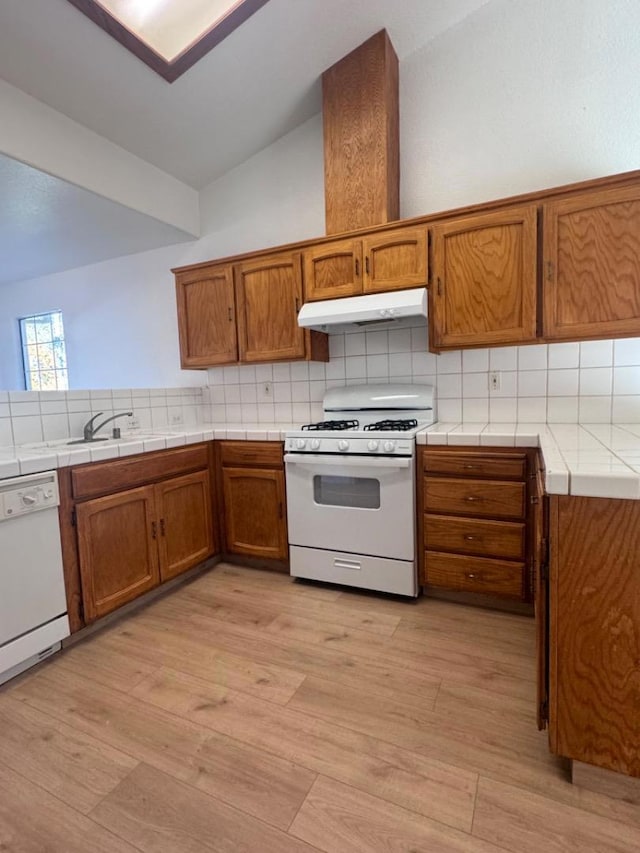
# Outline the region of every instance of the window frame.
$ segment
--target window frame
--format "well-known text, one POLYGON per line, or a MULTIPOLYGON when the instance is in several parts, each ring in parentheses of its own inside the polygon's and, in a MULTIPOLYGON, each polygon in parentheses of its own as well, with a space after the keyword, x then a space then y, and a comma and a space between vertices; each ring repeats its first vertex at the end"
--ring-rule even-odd
POLYGON ((52 309, 24 316, 18 318, 23 377, 26 390, 41 391, 69 391, 67 351, 63 314, 62 309, 52 309), (53 374, 54 386, 43 387, 42 381, 43 374, 53 374), (43 362, 48 358, 48 365, 43 362), (45 328, 48 322, 48 332, 45 328), (41 349, 43 358, 41 362, 41 349))

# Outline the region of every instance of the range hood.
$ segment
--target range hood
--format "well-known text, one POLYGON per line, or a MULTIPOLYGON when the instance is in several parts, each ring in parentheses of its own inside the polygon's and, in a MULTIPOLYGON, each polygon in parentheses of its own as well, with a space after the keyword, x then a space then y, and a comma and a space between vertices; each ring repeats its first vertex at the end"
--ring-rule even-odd
POLYGON ((394 322, 413 317, 427 318, 427 288, 415 288, 411 289, 304 303, 298 315, 298 323, 300 327, 326 332, 335 327, 354 325, 359 326, 394 322))

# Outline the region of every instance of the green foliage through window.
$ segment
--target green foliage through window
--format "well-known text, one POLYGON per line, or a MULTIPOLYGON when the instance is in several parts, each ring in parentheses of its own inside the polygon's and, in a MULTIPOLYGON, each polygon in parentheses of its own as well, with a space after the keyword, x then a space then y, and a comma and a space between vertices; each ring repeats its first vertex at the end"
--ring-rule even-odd
POLYGON ((62 312, 56 311, 27 317, 20 320, 20 325, 25 381, 27 390, 68 390, 68 376, 62 312))

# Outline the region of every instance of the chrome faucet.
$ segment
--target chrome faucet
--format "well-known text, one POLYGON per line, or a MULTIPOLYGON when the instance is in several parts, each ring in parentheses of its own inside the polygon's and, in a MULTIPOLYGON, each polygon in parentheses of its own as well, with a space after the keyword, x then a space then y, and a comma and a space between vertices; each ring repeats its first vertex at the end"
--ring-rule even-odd
POLYGON ((122 417, 133 417, 133 412, 125 412, 116 414, 107 418, 95 428, 93 425, 94 421, 105 413, 101 412, 93 416, 85 425, 83 429, 83 442, 89 442, 101 440, 107 440, 102 438, 96 439, 95 434, 103 427, 110 422, 122 417))

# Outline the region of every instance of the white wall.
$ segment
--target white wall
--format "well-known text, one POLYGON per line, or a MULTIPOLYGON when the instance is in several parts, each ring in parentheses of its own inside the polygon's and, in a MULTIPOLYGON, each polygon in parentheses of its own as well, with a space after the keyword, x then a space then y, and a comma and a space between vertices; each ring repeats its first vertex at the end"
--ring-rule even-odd
POLYGON ((173 267, 313 236, 324 230, 321 122, 318 115, 210 186, 202 195, 202 222, 206 236, 195 242, 125 257, 37 279, 0 287, 0 388, 12 390, 23 387, 18 328, 18 317, 53 309, 62 309, 65 324, 71 388, 173 387, 205 384, 207 372, 180 370, 173 267))
MULTIPOLYGON (((493 0, 459 25, 401 62, 401 215, 410 216, 639 167, 640 134, 640 54, 633 40, 640 29, 640 3, 630 0, 493 0)), ((316 117, 206 188, 201 196, 202 238, 196 243, 117 260, 0 290, 0 387, 15 387, 16 367, 6 370, 11 356, 4 341, 16 315, 59 306, 67 313, 74 386, 171 386, 196 384, 207 375, 179 371, 173 281, 168 267, 265 247, 324 233, 321 120, 316 117)))

